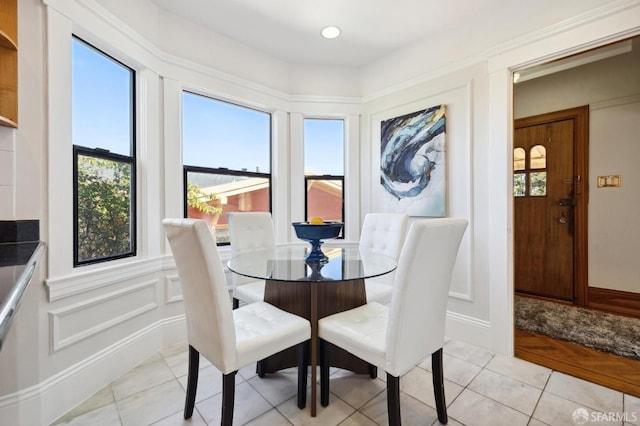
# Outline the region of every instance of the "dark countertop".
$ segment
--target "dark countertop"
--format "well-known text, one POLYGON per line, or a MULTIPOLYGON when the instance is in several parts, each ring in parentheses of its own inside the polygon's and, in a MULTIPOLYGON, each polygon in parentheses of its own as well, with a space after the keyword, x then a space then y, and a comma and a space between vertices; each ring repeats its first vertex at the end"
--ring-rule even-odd
POLYGON ((30 281, 38 261, 44 252, 45 247, 45 243, 40 241, 29 241, 27 242, 14 242, 0 243, 0 348, 1 348, 20 303, 23 295, 30 281))
POLYGON ((0 267, 20 265, 26 265, 40 242, 38 241, 30 241, 28 242, 22 242, 0 243, 0 267))

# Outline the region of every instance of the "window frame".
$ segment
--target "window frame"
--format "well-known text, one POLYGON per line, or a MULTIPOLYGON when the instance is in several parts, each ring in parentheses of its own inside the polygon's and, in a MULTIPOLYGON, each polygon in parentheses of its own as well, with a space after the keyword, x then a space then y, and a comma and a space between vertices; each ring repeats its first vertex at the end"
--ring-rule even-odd
POLYGON ((308 194, 308 189, 309 181, 340 181, 342 185, 341 198, 342 203, 341 206, 341 213, 343 224, 345 219, 345 192, 344 185, 345 179, 344 175, 306 175, 305 173, 304 178, 305 185, 304 204, 304 216, 306 221, 310 220, 308 210, 309 199, 308 194))
MULTIPOLYGON (((75 34, 71 34, 70 42, 79 41, 97 53, 102 55, 130 72, 130 118, 131 122, 130 129, 130 155, 118 154, 102 148, 91 148, 81 145, 72 144, 73 157, 72 168, 73 188, 72 192, 73 202, 73 268, 112 261, 137 256, 138 252, 138 208, 137 201, 138 197, 137 144, 137 73, 134 68, 126 64, 75 34), (78 197, 78 159, 79 155, 128 164, 131 166, 130 189, 131 198, 129 203, 130 219, 130 252, 88 260, 79 260, 78 197)), ((71 117, 73 120, 73 107, 71 103, 71 117)), ((71 81, 71 88, 73 91, 73 81, 71 81)), ((73 74, 73 65, 70 70, 73 74)))
POLYGON ((98 148, 88 148, 77 145, 73 145, 73 215, 74 219, 73 224, 73 237, 74 245, 73 249, 74 267, 82 266, 135 256, 137 255, 137 198, 136 191, 137 185, 136 160, 135 156, 131 157, 120 154, 111 153, 110 151, 98 148), (78 239, 79 235, 78 212, 78 155, 107 160, 130 165, 132 170, 130 181, 131 192, 131 197, 129 205, 131 226, 130 224, 131 235, 130 242, 131 250, 125 253, 83 261, 79 261, 79 248, 78 239))
MULTIPOLYGON (((273 135, 274 117, 272 112, 234 102, 208 94, 193 90, 182 88, 180 94, 181 99, 187 93, 210 99, 214 101, 223 103, 267 114, 269 115, 269 173, 244 170, 239 170, 222 167, 215 167, 193 166, 182 163, 182 186, 183 208, 183 217, 188 218, 188 181, 187 177, 189 172, 206 174, 212 174, 267 179, 269 184, 268 212, 272 214, 273 210, 274 187, 273 182, 273 135)), ((216 241, 216 245, 220 247, 232 245, 230 241, 220 242, 216 241)), ((184 134, 181 130, 181 149, 184 150, 184 134)), ((181 106, 181 121, 182 123, 184 111, 181 106)))
POLYGON ((536 144, 527 150, 522 147, 513 147, 513 156, 514 160, 512 166, 512 181, 513 189, 512 198, 542 198, 547 196, 548 172, 546 153, 546 146, 543 144, 536 144), (532 175, 543 174, 545 175, 544 194, 536 194, 532 193, 533 185, 532 175), (545 151, 544 162, 544 167, 533 167, 533 161, 532 152, 535 147, 540 147, 545 151), (524 153, 523 161, 524 167, 516 170, 515 163, 516 150, 522 150, 524 153), (515 182, 516 176, 524 176, 524 192, 521 194, 516 193, 516 186, 515 182))
POLYGON ((348 125, 346 117, 310 116, 303 116, 301 124, 302 128, 303 162, 302 160, 303 167, 302 171, 304 179, 304 217, 306 222, 310 220, 308 209, 309 203, 309 181, 340 181, 342 185, 341 198, 341 212, 343 228, 338 239, 344 239, 346 234, 347 223, 345 215, 346 211, 345 206, 345 200, 346 186, 345 188, 347 166, 346 153, 348 136, 347 135, 347 127, 348 125), (306 120, 327 121, 342 121, 342 148, 343 162, 342 167, 343 175, 319 174, 318 175, 312 174, 308 175, 304 169, 306 165, 304 155, 305 157, 306 139, 305 124, 306 120))
MULTIPOLYGON (((210 174, 247 177, 254 177, 267 179, 269 183, 269 201, 268 199, 270 213, 272 212, 273 200, 273 182, 271 173, 241 171, 225 168, 210 168, 199 166, 189 166, 183 164, 183 214, 186 219, 188 216, 188 199, 187 195, 188 189, 188 181, 187 177, 189 172, 204 174, 210 174)), ((227 246, 231 244, 230 242, 215 242, 219 246, 227 246)))

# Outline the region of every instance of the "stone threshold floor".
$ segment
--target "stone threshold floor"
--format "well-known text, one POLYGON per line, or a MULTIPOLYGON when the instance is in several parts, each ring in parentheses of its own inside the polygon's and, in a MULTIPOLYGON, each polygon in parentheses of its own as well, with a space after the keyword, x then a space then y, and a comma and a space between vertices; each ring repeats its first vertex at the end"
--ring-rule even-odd
MULTIPOLYGON (((518 359, 494 354, 484 349, 457 340, 449 340, 444 347, 445 391, 450 425, 510 425, 557 425, 562 426, 579 424, 616 425, 640 425, 640 398, 626 394, 518 359)), ((182 419, 188 361, 186 344, 166 348, 115 381, 56 421, 54 425, 118 425, 129 426, 220 425, 221 373, 202 357, 200 364, 200 379, 194 416, 188 421, 182 419)), ((234 425, 387 425, 385 373, 380 371, 377 380, 338 369, 332 370, 330 403, 328 407, 318 406, 317 418, 310 417, 309 404, 303 411, 296 406, 296 369, 289 369, 260 379, 255 373, 255 366, 247 366, 237 373, 234 425)), ((401 377, 401 406, 404 425, 438 425, 433 395, 430 358, 401 377)))

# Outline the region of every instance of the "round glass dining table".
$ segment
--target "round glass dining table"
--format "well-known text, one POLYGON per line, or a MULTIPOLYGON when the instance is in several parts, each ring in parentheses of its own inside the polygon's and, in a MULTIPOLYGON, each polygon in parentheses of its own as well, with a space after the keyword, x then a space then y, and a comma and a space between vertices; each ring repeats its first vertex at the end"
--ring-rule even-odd
POLYGON ((304 261, 309 251, 308 245, 290 244, 270 249, 247 250, 234 253, 228 264, 228 268, 237 274, 257 279, 281 281, 346 281, 366 279, 390 273, 396 268, 397 264, 394 259, 380 253, 369 251, 363 251, 356 247, 326 247, 321 249, 328 258, 326 262, 304 261))
MULTIPOLYGON (((377 252, 360 250, 356 247, 323 247, 322 250, 327 257, 326 261, 304 261, 310 250, 309 244, 289 244, 270 249, 247 250, 235 252, 227 264, 229 269, 237 274, 265 281, 264 301, 292 313, 308 319, 311 325, 310 354, 306 356, 311 367, 311 416, 316 416, 316 369, 318 357, 318 330, 317 325, 320 318, 357 307, 367 303, 364 280, 390 273, 396 268, 397 263, 394 259, 377 252)), ((332 345, 330 349, 331 366, 345 369, 361 374, 370 374, 372 378, 377 376, 376 368, 345 351, 332 345)), ((295 350, 288 350, 272 356, 258 363, 258 373, 262 378, 266 372, 273 372, 297 365, 297 355, 295 350)), ((298 392, 298 404, 302 409, 306 402, 306 391, 298 392)))

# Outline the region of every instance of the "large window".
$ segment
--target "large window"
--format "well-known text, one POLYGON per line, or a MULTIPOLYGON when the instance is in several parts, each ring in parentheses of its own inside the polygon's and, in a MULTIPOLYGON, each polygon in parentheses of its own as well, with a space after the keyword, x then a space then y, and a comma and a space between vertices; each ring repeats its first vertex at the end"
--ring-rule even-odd
POLYGON ((185 216, 204 219, 209 224, 218 244, 229 244, 227 213, 232 212, 271 211, 271 114, 188 92, 183 92, 182 103, 182 114, 185 216))
POLYGON ((306 220, 316 217, 320 217, 326 221, 344 221, 344 121, 333 119, 304 119, 304 167, 306 191, 305 210, 306 220))
POLYGON ((74 266, 83 265, 136 255, 136 220, 135 195, 136 191, 135 122, 135 71, 79 39, 72 38, 72 113, 74 216, 74 266))

